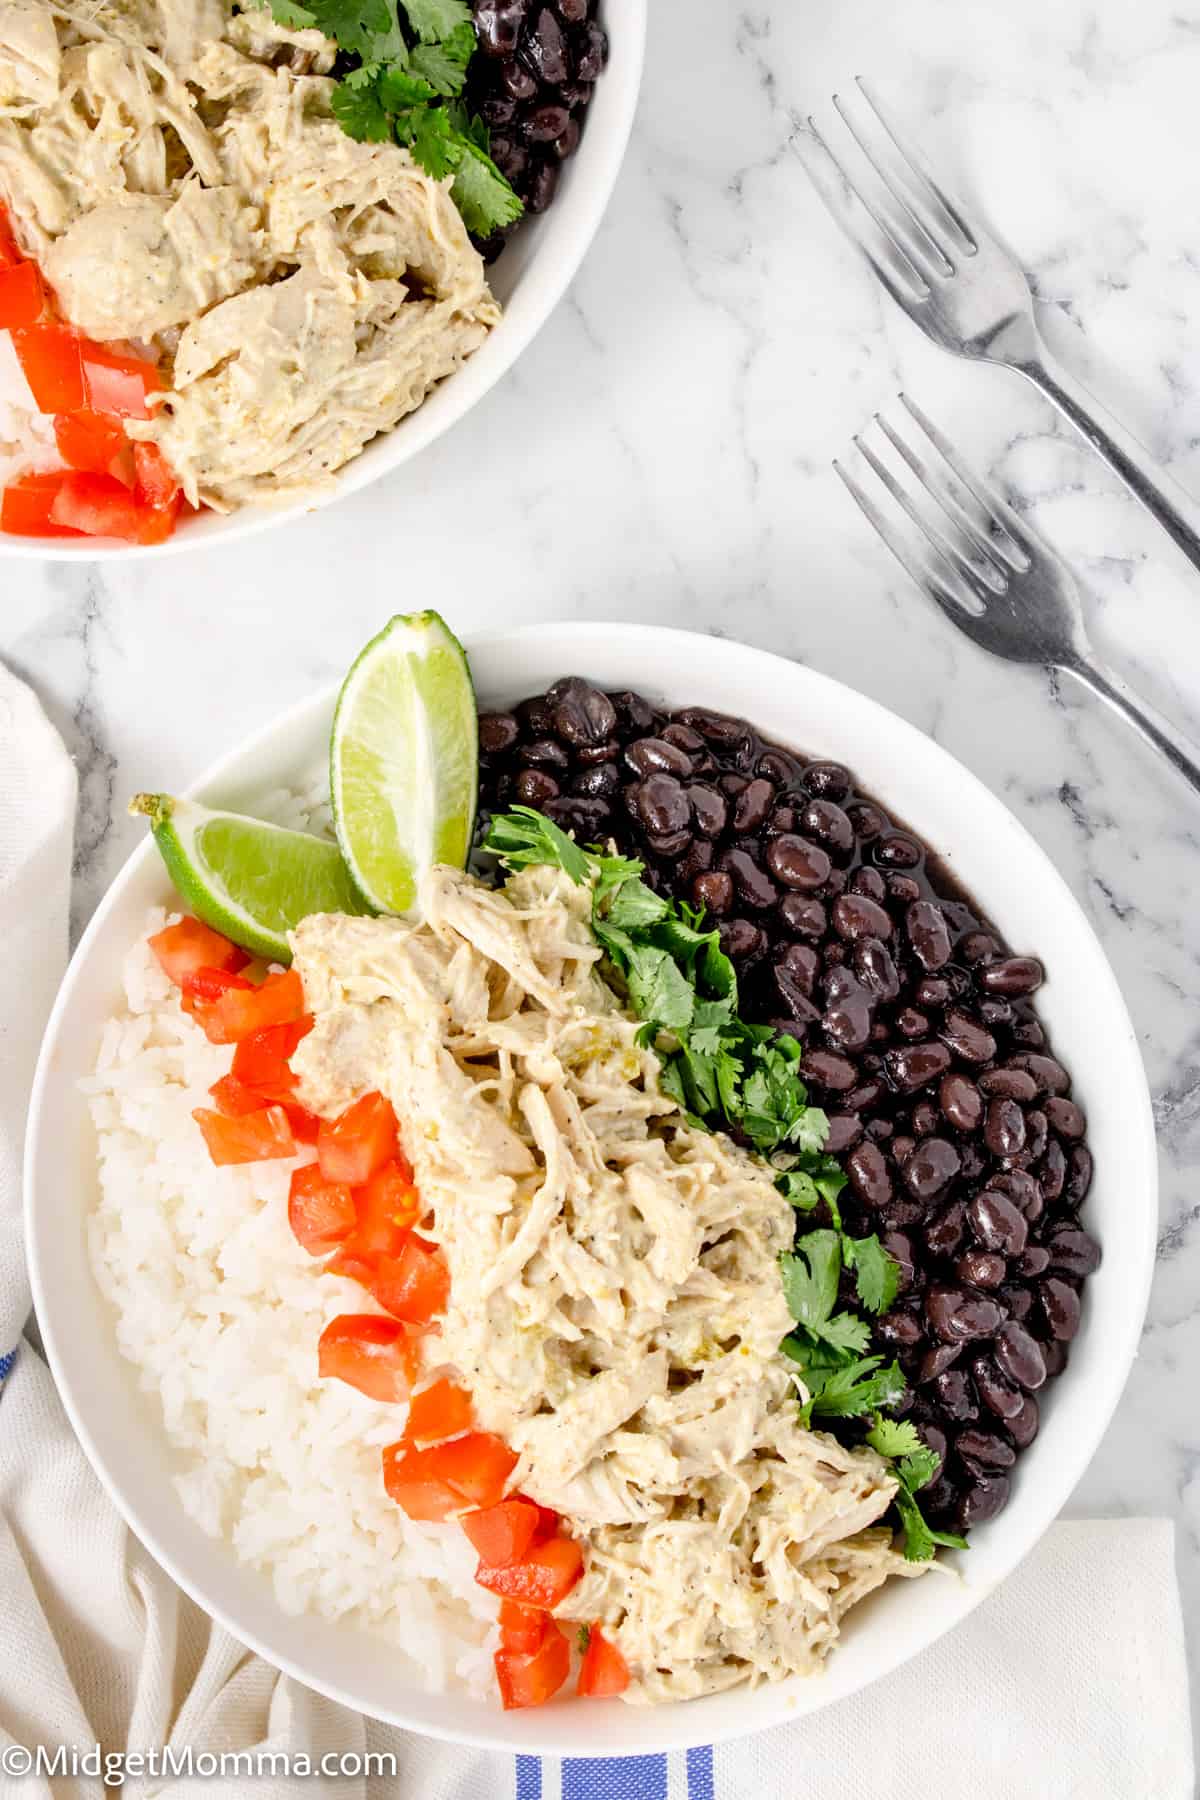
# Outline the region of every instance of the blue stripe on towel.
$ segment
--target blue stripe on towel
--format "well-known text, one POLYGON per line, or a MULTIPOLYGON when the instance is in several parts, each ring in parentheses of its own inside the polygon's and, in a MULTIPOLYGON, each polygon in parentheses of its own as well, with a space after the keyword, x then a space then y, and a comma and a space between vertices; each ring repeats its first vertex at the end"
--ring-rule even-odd
POLYGON ((0 1357, 0 1385, 1 1387, 10 1372, 16 1359, 17 1351, 14 1347, 12 1351, 0 1357))
POLYGON ((688 1749, 686 1756, 688 1800, 714 1800, 714 1771, 712 1746, 688 1749))
POLYGON ((516 1781, 515 1800, 541 1800, 542 1791, 541 1762, 537 1756, 517 1755, 516 1760, 516 1781))
POLYGON ((662 1755, 636 1757, 564 1760, 562 1764, 562 1800, 667 1800, 668 1786, 667 1756, 662 1755))

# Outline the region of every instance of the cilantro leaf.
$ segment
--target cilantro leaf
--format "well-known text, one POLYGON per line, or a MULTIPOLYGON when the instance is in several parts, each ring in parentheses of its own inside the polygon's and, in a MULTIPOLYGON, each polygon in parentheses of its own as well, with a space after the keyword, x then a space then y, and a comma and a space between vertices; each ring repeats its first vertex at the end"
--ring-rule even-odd
MULTIPOLYGON (((603 917, 612 925, 628 931, 655 925, 665 918, 669 909, 666 901, 656 894, 639 879, 626 877, 612 891, 611 897, 603 907, 603 917)), ((602 904, 602 893, 598 885, 596 896, 597 907, 602 904)))
POLYGON ((831 1368, 827 1362, 810 1360, 807 1347, 794 1338, 784 1339, 782 1349, 799 1365, 801 1378, 809 1392, 809 1399, 801 1409, 801 1420, 807 1427, 814 1417, 850 1418, 861 1416, 891 1404, 905 1391, 905 1378, 897 1363, 884 1364, 882 1356, 872 1355, 831 1368))
POLYGON ((423 43, 432 43, 449 38, 465 24, 474 36, 471 10, 468 0, 404 0, 405 11, 414 32, 423 43))
POLYGON ((516 221, 524 211, 522 202, 487 154, 472 141, 467 142, 467 151, 459 167, 451 192, 467 229, 482 238, 516 221))
POLYGON ((902 1484, 893 1499, 904 1531, 904 1558, 911 1562, 923 1562, 932 1559, 936 1547, 963 1549, 968 1547, 966 1539, 960 1536, 935 1530, 928 1525, 915 1498, 902 1484))
POLYGON ((383 142, 391 136, 391 122, 374 86, 352 87, 342 81, 333 91, 331 101, 332 111, 346 134, 358 142, 383 142))
POLYGON ((894 1459, 916 1454, 926 1447, 912 1421, 877 1418, 865 1441, 881 1455, 894 1459))
POLYGON ((317 26, 329 37, 334 38, 343 54, 361 57, 364 62, 381 63, 404 58, 405 46, 396 9, 396 0, 310 0, 309 8, 317 26))
POLYGON ((441 179, 458 169, 464 153, 461 140, 452 129, 445 107, 422 106, 413 109, 410 142, 414 159, 425 171, 436 179, 441 179))
MULTIPOLYGON (((383 70, 378 83, 380 101, 389 112, 398 113, 434 98, 434 89, 428 82, 414 75, 400 63, 393 63, 383 70)), ((352 76, 346 76, 347 81, 352 80, 352 76)))
POLYGON ((653 946, 634 946, 626 971, 630 999, 636 1012, 651 1026, 676 1032, 685 1029, 691 1020, 694 1001, 694 991, 667 950, 653 946))
MULTIPOLYGON (((460 58, 449 44, 419 44, 410 54, 410 66, 414 73, 424 78, 433 92, 446 97, 453 97, 460 93, 464 85, 466 72, 466 58, 460 58)), ((467 50, 468 58, 474 45, 474 31, 468 26, 471 43, 467 50)))
POLYGON ((839 1234, 833 1230, 812 1231, 796 1241, 794 1253, 780 1256, 784 1295, 793 1319, 819 1335, 837 1303, 841 1256, 839 1234))
MULTIPOLYGON (((269 0, 269 11, 277 23, 285 28, 298 31, 313 28, 316 24, 316 15, 306 7, 293 0, 269 0)), ((255 0, 258 5, 266 7, 268 0, 255 0)))
POLYGON ((589 1647, 591 1632, 590 1627, 585 1623, 579 1627, 577 1635, 577 1647, 580 1654, 586 1654, 589 1647))
POLYGON ((483 848, 495 855, 508 866, 547 865, 558 867, 577 885, 586 884, 589 873, 589 858, 573 840, 548 818, 526 806, 515 806, 507 813, 494 818, 483 848))
POLYGON ((854 1270, 857 1294, 864 1307, 876 1314, 886 1312, 891 1306, 899 1289, 900 1266, 884 1248, 877 1236, 873 1234, 862 1238, 846 1236, 843 1240, 843 1257, 846 1265, 854 1270))

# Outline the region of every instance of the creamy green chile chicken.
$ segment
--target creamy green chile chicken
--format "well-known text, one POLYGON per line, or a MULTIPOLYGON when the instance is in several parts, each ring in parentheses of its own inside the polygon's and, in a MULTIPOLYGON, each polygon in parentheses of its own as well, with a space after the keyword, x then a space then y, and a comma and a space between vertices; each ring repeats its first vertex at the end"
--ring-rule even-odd
POLYGON ((154 351, 167 384, 166 400, 150 421, 129 420, 128 434, 157 442, 192 502, 227 511, 249 501, 295 499, 320 488, 375 436, 390 429, 481 345, 500 313, 450 193, 395 144, 354 142, 329 108, 335 46, 318 31, 284 29, 264 10, 236 11, 222 0, 0 0, 0 193, 24 251, 39 263, 67 320, 92 338, 129 340, 154 351))
POLYGON ((728 1138, 693 1127, 660 1085, 658 1060, 597 970, 601 953, 589 928, 590 891, 541 866, 492 891, 458 871, 436 867, 422 883, 419 923, 329 915, 307 918, 295 934, 295 959, 316 1024, 293 1057, 303 1103, 327 1116, 376 1087, 392 1101, 427 1214, 452 1276, 438 1355, 471 1390, 479 1422, 520 1453, 513 1485, 558 1513, 585 1548, 586 1574, 558 1614, 603 1625, 631 1670, 630 1700, 665 1701, 816 1669, 832 1646, 845 1611, 890 1576, 915 1574, 880 1521, 896 1489, 884 1461, 868 1448, 849 1449, 799 1423, 794 1369, 778 1349, 790 1326, 777 1257, 792 1242, 793 1216, 765 1167, 728 1138))

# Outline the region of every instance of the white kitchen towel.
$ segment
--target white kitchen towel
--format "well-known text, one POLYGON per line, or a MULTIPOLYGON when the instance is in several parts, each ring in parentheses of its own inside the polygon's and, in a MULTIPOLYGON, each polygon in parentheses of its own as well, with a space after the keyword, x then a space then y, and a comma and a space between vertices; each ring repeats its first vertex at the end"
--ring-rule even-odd
POLYGON ((64 750, 30 692, 0 668, 0 1795, 5 1800, 101 1800, 104 1770, 124 1793, 173 1800, 286 1800, 303 1795, 341 1800, 852 1800, 928 1800, 961 1793, 973 1800, 1193 1800, 1193 1768, 1183 1636, 1170 1523, 1134 1520, 1056 1525, 1022 1569, 957 1631, 889 1680, 814 1717, 734 1745, 663 1756, 560 1761, 458 1750, 366 1719, 316 1695, 251 1654, 180 1592, 121 1523, 74 1440, 45 1364, 28 1341, 14 1349, 29 1304, 19 1224, 21 1131, 36 1047, 65 955, 74 778, 64 750), (139 1772, 136 1757, 156 1757, 159 1773, 139 1772))

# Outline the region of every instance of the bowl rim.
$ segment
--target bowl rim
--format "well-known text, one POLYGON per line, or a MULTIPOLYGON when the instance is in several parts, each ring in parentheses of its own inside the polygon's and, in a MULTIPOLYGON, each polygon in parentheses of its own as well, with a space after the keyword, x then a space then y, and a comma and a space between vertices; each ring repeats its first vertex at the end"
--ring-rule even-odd
POLYGON ((329 492, 279 505, 247 505, 228 515, 214 515, 175 533, 161 544, 142 546, 111 541, 0 536, 0 558, 53 563, 134 562, 138 564, 229 545, 321 511, 391 475, 457 426, 508 374, 556 310, 581 267, 607 211, 626 153, 640 97, 648 30, 649 0, 602 0, 622 8, 621 28, 601 80, 611 113, 602 132, 584 133, 583 146, 569 167, 570 178, 555 218, 556 238, 551 257, 536 247, 523 280, 536 269, 542 271, 539 301, 511 322, 507 304, 496 333, 388 433, 383 433, 339 471, 329 492), (428 400, 448 393, 431 419, 424 417, 428 400), (483 373, 471 375, 483 355, 483 373))
MULTIPOLYGON (((534 640, 562 645, 560 671, 576 661, 575 647, 619 635, 642 646, 647 669, 669 668, 672 649, 704 643, 761 677, 763 690, 785 673, 824 690, 830 698, 847 696, 903 750, 918 746, 950 764, 962 784, 963 816, 974 807, 1006 821, 1011 835, 1091 944, 1110 991, 1089 996, 1093 1014, 1109 1007, 1113 1022, 1124 1025, 1138 1074, 1137 1092, 1126 1094, 1121 1123, 1144 1173, 1144 1218, 1137 1259, 1122 1265, 1123 1289, 1129 1301, 1118 1321, 1107 1321, 1106 1360, 1084 1433, 1077 1433, 1067 1454, 1038 1468, 1041 1499, 1032 1528, 980 1582, 957 1581, 956 1606, 914 1645, 880 1646, 872 1667, 849 1682, 823 1674, 804 1686, 812 1705, 787 1704, 796 1681, 731 1692, 730 1696, 773 1695, 777 1703, 767 1717, 700 1725, 711 1699, 647 1708, 661 1728, 652 1743, 640 1741, 628 1754, 653 1754, 729 1741, 803 1716, 867 1687, 905 1664, 955 1627, 1029 1555, 1061 1510, 1098 1448, 1127 1383, 1148 1307, 1157 1235, 1158 1166, 1151 1100, 1134 1028, 1111 966, 1084 912, 1047 854, 1000 798, 935 740, 876 700, 802 663, 739 642, 663 626, 615 622, 565 621, 462 636, 469 657, 503 654, 534 640)), ((100 1448, 88 1424, 87 1410, 65 1370, 58 1317, 49 1302, 49 1232, 41 1233, 37 1200, 40 1141, 57 1040, 94 941, 133 880, 157 855, 149 836, 124 861, 80 938, 54 1002, 40 1050, 28 1114, 24 1170, 25 1234, 34 1301, 44 1347, 64 1408, 93 1469, 131 1530, 178 1585, 207 1614, 270 1664, 357 1713, 363 1703, 334 1680, 316 1677, 300 1660, 233 1619, 230 1610, 205 1597, 201 1582, 183 1571, 100 1448)), ((400 1709, 371 1715, 440 1740, 507 1753, 585 1757, 611 1754, 613 1720, 628 1713, 619 1701, 589 1706, 596 1725, 587 1744, 558 1726, 567 1708, 493 1717, 479 1706, 479 1725, 448 1726, 400 1709), (530 1739, 488 1726, 513 1719, 530 1721, 530 1739)), ((331 708, 341 683, 329 683, 298 701, 218 758, 184 793, 199 799, 234 778, 257 752, 331 708)))

